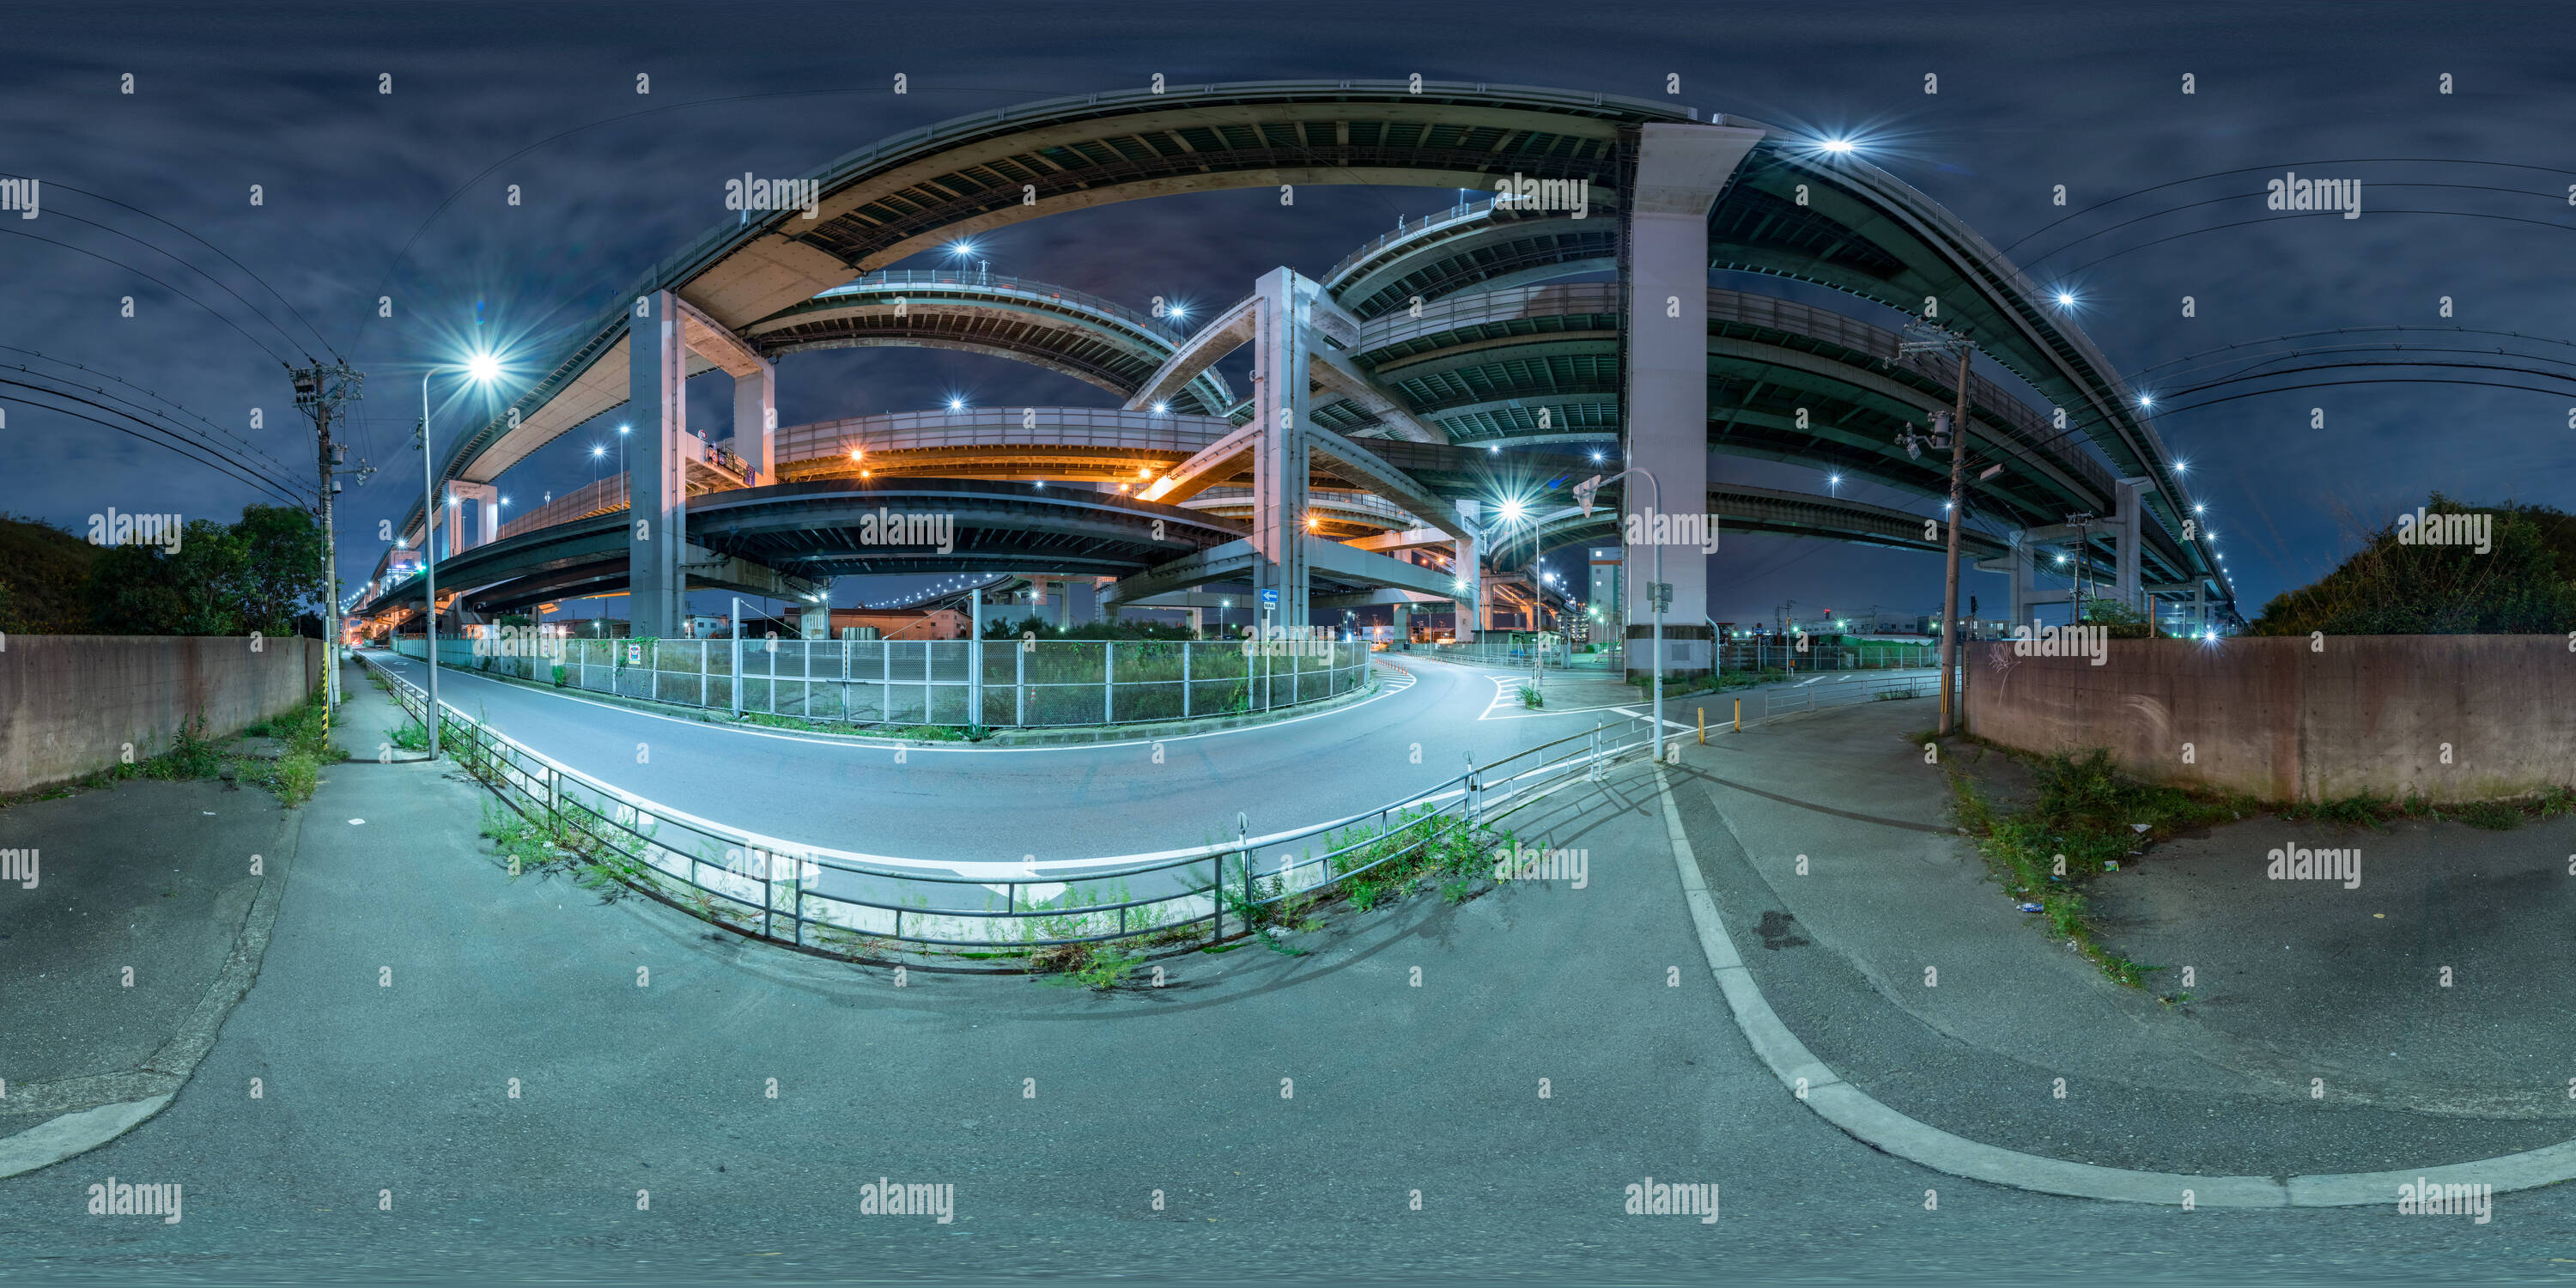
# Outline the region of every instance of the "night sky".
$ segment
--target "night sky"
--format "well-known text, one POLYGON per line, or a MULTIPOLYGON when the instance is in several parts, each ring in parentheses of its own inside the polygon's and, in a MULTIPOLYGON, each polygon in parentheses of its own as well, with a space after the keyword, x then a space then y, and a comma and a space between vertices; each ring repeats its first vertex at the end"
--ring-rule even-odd
MULTIPOLYGON (((799 174, 887 135, 1002 105, 1145 83, 1336 77, 1485 81, 1658 97, 1678 71, 1684 104, 1859 142, 1860 154, 1948 206, 2033 275, 2078 295, 2077 318, 2141 391, 2179 391, 2247 368, 2226 346, 2340 328, 2469 328, 2342 337, 2488 351, 2479 371, 2351 367, 2206 392, 2159 400, 2159 429, 2190 469, 2250 618, 2273 593, 2307 582, 2428 492, 2576 508, 2576 352, 2567 345, 2576 181, 2565 147, 2568 11, 2543 5, 1960 5, 1226 4, 796 5, 12 6, 0 38, 0 171, 43 181, 41 217, 0 219, 0 364, 143 387, 264 451, 276 486, 310 497, 309 425, 292 414, 282 363, 337 350, 369 375, 351 452, 385 469, 342 499, 342 575, 363 580, 383 548, 376 529, 420 497, 420 459, 410 446, 424 364, 495 345, 522 359, 523 381, 646 267, 721 221, 725 176, 799 174), (2363 181, 2362 217, 2267 217, 2262 184, 2286 171, 2363 181)), ((1398 219, 1450 204, 1453 189, 1306 188, 1290 210, 1262 190, 1168 198, 1046 218, 983 237, 992 267, 1142 305, 1158 294, 1221 307, 1278 263, 1316 274, 1398 219)), ((0 508, 79 527, 104 508, 224 518, 268 494, 166 449, 27 404, 2 387, 0 508)), ((1114 406, 1104 391, 1030 366, 923 348, 793 354, 779 366, 780 424, 935 405, 953 394, 989 404, 1114 406)), ((1934 556, 1785 538, 1730 536, 1711 564, 1713 615, 1750 621, 1778 604, 1932 612, 1940 597, 1934 556)), ((502 482, 518 507, 595 478, 592 444, 615 450, 615 412, 552 443, 502 482)), ((440 375, 431 406, 442 446, 499 405, 440 375)), ((1718 455, 1711 477, 1822 492, 1819 471, 1718 455)), ((692 424, 728 424, 722 380, 693 385, 692 424)), ((1922 511, 1922 497, 1846 481, 1842 495, 1922 511)), ((1768 288, 1893 324, 1876 305, 1768 288)), ((1967 586, 2000 616, 2002 578, 1973 573, 1967 586)))

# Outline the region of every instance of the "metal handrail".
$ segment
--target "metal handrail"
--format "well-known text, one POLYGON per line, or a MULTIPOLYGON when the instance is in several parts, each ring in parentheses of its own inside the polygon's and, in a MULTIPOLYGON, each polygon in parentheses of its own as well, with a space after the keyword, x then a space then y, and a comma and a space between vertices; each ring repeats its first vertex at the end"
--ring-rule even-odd
POLYGON ((1095 294, 1014 275, 935 270, 908 269, 871 272, 851 282, 820 292, 813 298, 820 301, 886 286, 922 285, 988 288, 1082 306, 1142 327, 1159 338, 1170 340, 1186 339, 1188 332, 1170 318, 1158 318, 1095 294))
MULTIPOLYGON (((589 858, 606 849, 620 862, 605 865, 618 879, 654 897, 744 934, 834 956, 862 957, 872 944, 1035 948, 1173 934, 1206 922, 1210 941, 1226 939, 1227 898, 1240 890, 1243 909, 1307 896, 1418 850, 1440 836, 1476 828, 1574 781, 1578 769, 1586 781, 1648 744, 1645 739, 1605 746, 1605 725, 1525 750, 1366 812, 1256 838, 1240 814, 1235 840, 1146 854, 1038 864, 932 863, 792 842, 680 811, 573 769, 441 701, 441 737, 458 761, 523 817, 542 818, 553 837, 579 836, 589 858), (1177 883, 1162 893, 1066 906, 1063 897, 1023 890, 1149 876, 1177 883), (929 907, 927 897, 902 895, 913 886, 936 890, 968 885, 1001 888, 1004 907, 929 907), (817 890, 824 871, 897 885, 891 898, 817 890), (1321 837, 1327 849, 1282 862, 1274 879, 1259 870, 1259 851, 1321 837), (1333 871, 1337 860, 1369 846, 1395 845, 1368 863, 1333 871), (990 925, 1018 926, 1017 937, 962 933, 990 925), (1301 885, 1295 875, 1320 864, 1325 874, 1301 885), (1132 909, 1157 909, 1135 926, 1132 909), (1587 746, 1549 757, 1578 740, 1587 746)), ((426 720, 426 696, 421 687, 364 655, 412 719, 426 720)), ((1234 938, 1253 931, 1238 919, 1234 938)))
POLYGON ((1400 222, 1395 229, 1372 239, 1347 255, 1317 280, 1329 286, 1344 272, 1389 244, 1422 231, 1444 221, 1466 221, 1481 217, 1490 212, 1494 204, 1492 198, 1480 203, 1458 203, 1448 208, 1412 220, 1400 222))

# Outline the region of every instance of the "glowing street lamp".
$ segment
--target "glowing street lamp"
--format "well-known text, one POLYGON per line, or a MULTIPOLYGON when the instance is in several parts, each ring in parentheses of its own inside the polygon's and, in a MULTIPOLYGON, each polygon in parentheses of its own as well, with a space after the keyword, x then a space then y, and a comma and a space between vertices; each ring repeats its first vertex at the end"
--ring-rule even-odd
MULTIPOLYGON (((438 756, 441 716, 437 693, 438 657, 437 651, 435 570, 436 562, 435 527, 438 521, 428 382, 436 367, 424 368, 422 383, 422 412, 419 433, 424 465, 424 606, 426 689, 425 723, 428 735, 428 753, 433 764, 438 756)), ((488 384, 500 376, 502 368, 497 355, 482 351, 470 356, 461 371, 477 384, 488 384)))

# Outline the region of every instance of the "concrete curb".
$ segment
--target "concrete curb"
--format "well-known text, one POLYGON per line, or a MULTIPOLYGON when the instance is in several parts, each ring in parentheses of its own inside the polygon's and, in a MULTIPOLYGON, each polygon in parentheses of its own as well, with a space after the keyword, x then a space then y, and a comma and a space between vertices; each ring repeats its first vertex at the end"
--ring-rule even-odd
POLYGON ((35 1127, 0 1140, 0 1179, 46 1167, 103 1145, 161 1111, 172 1100, 174 1092, 144 1100, 105 1105, 57 1117, 35 1127))
POLYGON ((1689 912, 1710 968, 1743 1037, 1786 1089, 1821 1117, 1865 1145, 1946 1174, 2030 1191, 2101 1200, 2199 1207, 2260 1208, 2358 1206, 2397 1203, 2399 1185, 2414 1182, 2492 1185, 2496 1193, 2530 1189, 2576 1179, 2576 1140, 2487 1160, 2401 1171, 2280 1177, 2196 1175, 2138 1171, 2070 1162, 1986 1145, 1929 1126, 1894 1110, 1846 1081, 1815 1057, 1773 1012, 1732 944, 1684 831, 1663 766, 1656 765, 1656 787, 1689 912))
POLYGON ((291 812, 271 855, 264 858, 261 882, 224 965, 171 1036, 139 1068, 29 1085, 19 1090, 19 1099, 34 1113, 57 1107, 64 1112, 34 1127, 0 1139, 0 1179, 45 1167, 101 1146, 157 1114, 170 1103, 217 1040, 223 1024, 256 980, 299 845, 304 812, 291 812), (119 1095, 138 1097, 101 1104, 100 1098, 119 1095))

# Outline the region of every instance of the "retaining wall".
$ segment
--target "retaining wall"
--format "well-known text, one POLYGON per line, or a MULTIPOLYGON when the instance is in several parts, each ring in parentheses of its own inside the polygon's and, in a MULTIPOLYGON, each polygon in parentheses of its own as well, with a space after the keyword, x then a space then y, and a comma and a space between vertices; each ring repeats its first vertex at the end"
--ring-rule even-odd
POLYGON ((2039 753, 2105 747, 2128 772, 2150 781, 2207 785, 2278 801, 2338 799, 2367 791, 2397 798, 2417 792, 2437 802, 2505 798, 2576 783, 2576 651, 2567 637, 2534 635, 2326 636, 2319 652, 2308 637, 2242 637, 2219 640, 2110 640, 2104 666, 2080 658, 2016 657, 2011 642, 1974 642, 1966 705, 1969 731, 2007 746, 2039 753))
POLYGON ((0 795, 70 780, 117 764, 129 745, 136 761, 169 749, 181 721, 203 713, 208 737, 220 737, 290 709, 320 684, 327 651, 323 641, 298 638, 266 639, 255 652, 250 639, 231 637, 60 636, 19 634, 0 639, 0 795))

